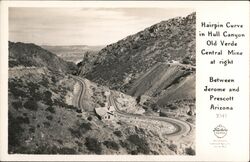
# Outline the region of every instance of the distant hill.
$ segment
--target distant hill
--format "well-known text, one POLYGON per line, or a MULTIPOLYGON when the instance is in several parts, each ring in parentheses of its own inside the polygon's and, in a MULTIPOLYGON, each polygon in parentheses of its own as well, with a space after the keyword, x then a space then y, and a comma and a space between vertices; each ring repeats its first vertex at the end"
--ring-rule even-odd
POLYGON ((78 63, 82 60, 86 53, 90 53, 94 55, 98 53, 104 46, 95 46, 79 45, 61 46, 53 46, 43 45, 41 47, 53 53, 67 61, 74 62, 74 63, 78 63))
POLYGON ((21 66, 28 67, 34 66, 35 67, 46 67, 50 70, 52 71, 56 71, 66 73, 74 73, 77 69, 76 65, 74 63, 65 61, 61 58, 54 54, 42 48, 41 47, 31 43, 23 43, 19 42, 15 43, 13 42, 9 42, 9 67, 21 66))

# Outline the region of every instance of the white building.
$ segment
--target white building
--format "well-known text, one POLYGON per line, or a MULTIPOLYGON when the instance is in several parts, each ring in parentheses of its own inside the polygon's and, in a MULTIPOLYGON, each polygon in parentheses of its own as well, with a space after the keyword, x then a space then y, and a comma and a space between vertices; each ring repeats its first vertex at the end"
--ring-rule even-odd
POLYGON ((109 106, 107 107, 103 107, 95 108, 95 111, 98 116, 103 120, 112 120, 116 117, 115 112, 115 108, 113 106, 109 106))

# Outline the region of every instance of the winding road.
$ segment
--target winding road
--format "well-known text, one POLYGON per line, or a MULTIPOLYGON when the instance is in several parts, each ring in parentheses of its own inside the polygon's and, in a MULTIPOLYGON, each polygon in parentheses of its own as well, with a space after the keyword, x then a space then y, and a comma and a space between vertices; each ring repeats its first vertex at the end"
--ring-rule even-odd
POLYGON ((192 126, 188 123, 183 121, 171 118, 165 117, 148 116, 144 116, 139 114, 133 114, 124 112, 119 109, 117 105, 115 100, 114 100, 112 92, 111 93, 108 99, 110 105, 113 105, 116 111, 116 114, 127 117, 132 118, 132 117, 136 117, 142 119, 149 120, 154 120, 163 122, 167 122, 169 124, 173 125, 175 127, 175 131, 173 132, 164 134, 164 135, 171 136, 177 136, 186 135, 192 130, 192 126))
POLYGON ((73 105, 81 109, 84 109, 84 103, 83 103, 85 99, 84 100, 84 96, 86 96, 86 91, 87 93, 86 89, 86 85, 85 81, 81 78, 76 76, 71 75, 72 78, 76 80, 80 83, 80 90, 78 92, 77 96, 75 97, 76 99, 74 101, 73 105))
MULTIPOLYGON (((184 121, 176 119, 165 117, 149 116, 145 116, 138 114, 133 114, 124 112, 119 109, 117 104, 113 96, 112 91, 108 98, 109 105, 115 106, 114 107, 116 111, 116 114, 124 117, 131 118, 135 117, 140 119, 149 120, 154 120, 158 121, 165 122, 174 126, 175 127, 175 131, 168 133, 163 134, 163 135, 170 136, 175 136, 173 137, 180 136, 186 136, 192 129, 192 125, 184 121)), ((80 83, 80 91, 76 97, 75 106, 76 106, 82 109, 84 108, 84 102, 87 90, 86 89, 86 85, 85 81, 81 78, 76 76, 71 76, 80 83)))

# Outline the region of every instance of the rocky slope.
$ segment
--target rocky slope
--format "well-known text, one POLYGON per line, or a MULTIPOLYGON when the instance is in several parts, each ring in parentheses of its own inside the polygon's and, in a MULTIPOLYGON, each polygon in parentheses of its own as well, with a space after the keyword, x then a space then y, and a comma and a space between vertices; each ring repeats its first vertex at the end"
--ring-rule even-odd
POLYGON ((146 72, 153 68, 158 63, 168 63, 173 60, 181 63, 195 65, 195 27, 196 17, 194 13, 185 17, 180 17, 161 22, 133 35, 127 37, 113 44, 109 45, 98 53, 98 55, 93 64, 92 69, 87 71, 83 68, 80 74, 95 82, 108 86, 108 87, 126 92, 131 85, 146 72))
POLYGON ((28 67, 33 67, 31 66, 38 67, 47 67, 49 70, 54 71, 66 73, 75 73, 77 69, 76 65, 74 63, 68 62, 65 61, 54 54, 42 48, 41 47, 31 43, 23 43, 19 42, 15 43, 13 42, 9 42, 9 67, 21 66, 28 67))
POLYGON ((89 60, 83 60, 80 64, 80 75, 100 84, 104 85, 141 99, 141 103, 146 105, 152 109, 165 111, 166 109, 174 112, 183 111, 179 113, 191 114, 195 114, 194 110, 195 100, 195 78, 196 74, 195 61, 195 44, 196 16, 194 12, 186 17, 180 17, 161 22, 133 35, 127 37, 113 44, 109 45, 98 53, 97 57, 91 60, 92 66, 88 66, 87 71, 84 65, 89 65, 89 60))

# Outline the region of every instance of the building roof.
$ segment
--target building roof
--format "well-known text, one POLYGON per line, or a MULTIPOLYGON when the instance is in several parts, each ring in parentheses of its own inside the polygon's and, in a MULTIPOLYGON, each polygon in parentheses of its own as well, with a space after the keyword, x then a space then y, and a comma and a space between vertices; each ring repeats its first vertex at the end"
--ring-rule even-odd
POLYGON ((111 107, 103 107, 95 108, 96 113, 100 116, 102 117, 103 116, 107 114, 107 113, 110 114, 114 114, 110 111, 115 111, 115 110, 114 106, 109 106, 111 107))
POLYGON ((105 107, 98 107, 100 108, 95 108, 96 113, 100 116, 104 116, 107 112, 107 108, 105 107))

